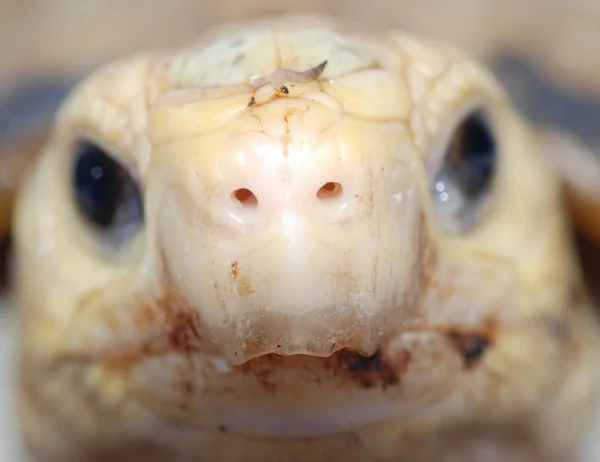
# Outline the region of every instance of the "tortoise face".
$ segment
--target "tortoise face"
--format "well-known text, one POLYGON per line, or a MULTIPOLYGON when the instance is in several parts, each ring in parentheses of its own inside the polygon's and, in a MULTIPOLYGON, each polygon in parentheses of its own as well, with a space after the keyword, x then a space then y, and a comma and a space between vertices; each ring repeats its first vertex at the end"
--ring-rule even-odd
POLYGON ((397 34, 378 39, 343 33, 324 25, 310 29, 280 29, 273 34, 254 27, 211 39, 176 55, 142 57, 102 69, 81 85, 62 109, 54 132, 21 198, 18 217, 19 296, 23 315, 23 375, 27 391, 41 400, 53 400, 48 382, 72 387, 75 404, 60 411, 74 420, 83 408, 105 424, 127 409, 131 425, 157 424, 164 415, 184 426, 262 436, 309 436, 336 432, 394 416, 405 422, 464 417, 482 412, 498 417, 511 416, 536 403, 561 363, 565 311, 572 269, 556 180, 491 77, 457 52, 397 34), (292 72, 282 84, 248 85, 252 76, 267 76, 281 68, 305 71, 328 60, 318 80, 296 81, 292 72))

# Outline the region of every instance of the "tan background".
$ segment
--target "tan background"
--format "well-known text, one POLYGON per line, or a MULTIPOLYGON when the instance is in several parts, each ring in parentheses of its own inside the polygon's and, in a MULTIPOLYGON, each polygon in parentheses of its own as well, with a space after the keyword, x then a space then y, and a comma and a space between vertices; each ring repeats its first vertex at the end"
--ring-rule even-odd
POLYGON ((600 53, 596 52, 600 37, 600 2, 595 0, 277 0, 10 0, 0 0, 0 81, 24 75, 45 74, 70 74, 75 70, 85 70, 99 62, 142 49, 173 45, 192 38, 217 21, 281 12, 323 12, 356 19, 368 25, 401 27, 452 41, 473 51, 489 51, 499 46, 508 46, 522 50, 541 59, 548 59, 574 80, 600 89, 600 79, 596 78, 600 69, 600 53))

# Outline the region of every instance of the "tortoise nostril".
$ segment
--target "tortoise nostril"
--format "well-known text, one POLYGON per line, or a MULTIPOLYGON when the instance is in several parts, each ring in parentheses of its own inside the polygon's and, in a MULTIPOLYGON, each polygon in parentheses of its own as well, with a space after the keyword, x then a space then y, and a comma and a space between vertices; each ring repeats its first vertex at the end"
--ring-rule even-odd
POLYGON ((316 196, 320 199, 333 199, 341 196, 343 190, 341 184, 336 182, 326 182, 318 191, 316 196))
POLYGON ((232 197, 239 202, 242 206, 247 207, 256 207, 258 203, 257 199, 253 192, 246 188, 241 188, 236 190, 232 193, 232 197))

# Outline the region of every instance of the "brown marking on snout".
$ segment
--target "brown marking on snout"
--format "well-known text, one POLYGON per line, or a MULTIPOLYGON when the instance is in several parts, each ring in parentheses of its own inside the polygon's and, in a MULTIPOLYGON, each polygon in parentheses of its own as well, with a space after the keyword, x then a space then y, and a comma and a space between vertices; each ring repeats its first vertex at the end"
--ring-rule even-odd
POLYGON ((239 264, 237 260, 230 263, 230 278, 232 282, 235 286, 235 290, 240 297, 245 298, 255 293, 255 291, 251 285, 251 281, 250 277, 246 276, 240 276, 240 271, 239 264))
POLYGON ((177 351, 188 353, 197 350, 197 346, 201 338, 200 331, 202 323, 198 310, 190 307, 182 300, 175 288, 175 282, 168 270, 165 264, 165 288, 163 296, 157 300, 157 305, 164 315, 164 326, 168 333, 170 346, 177 351))
POLYGON ((354 382, 363 388, 370 388, 379 386, 385 389, 399 384, 402 376, 406 370, 412 356, 408 350, 404 350, 396 363, 392 363, 379 349, 372 356, 364 356, 357 352, 348 350, 341 350, 334 355, 337 360, 337 367, 345 373, 354 382))
POLYGON ((239 273, 239 269, 237 260, 236 260, 230 263, 230 275, 231 279, 236 280, 239 273))
MULTIPOLYGON (((124 306, 133 308, 127 311, 130 323, 119 322, 116 310, 108 310, 103 314, 102 321, 110 329, 117 333, 117 341, 106 344, 103 351, 88 351, 77 349, 70 350, 61 356, 61 361, 86 360, 90 359, 101 362, 112 369, 127 370, 144 359, 175 352, 188 354, 202 350, 209 354, 215 351, 201 344, 202 338, 201 331, 203 323, 198 310, 188 306, 177 290, 174 282, 165 264, 164 268, 163 291, 154 298, 153 294, 137 293, 134 298, 123 300, 124 306), (127 343, 119 346, 124 326, 130 325, 143 327, 144 337, 139 343, 127 343)), ((115 303, 112 298, 105 299, 106 293, 111 293, 104 287, 86 293, 78 302, 81 311, 98 309, 105 303, 115 303)))
POLYGON ((256 382, 266 391, 272 393, 277 391, 275 383, 273 381, 273 374, 280 366, 283 361, 283 357, 275 354, 267 354, 267 355, 255 358, 239 366, 242 373, 254 375, 256 382))
POLYGON ((401 380, 407 369, 411 359, 411 353, 407 350, 402 350, 392 358, 387 358, 380 349, 373 356, 364 356, 357 352, 345 348, 328 357, 322 358, 301 355, 283 356, 272 353, 251 359, 237 368, 240 373, 254 376, 257 383, 266 393, 286 392, 280 387, 285 385, 278 385, 278 378, 284 370, 297 374, 297 380, 314 384, 319 388, 326 382, 336 383, 340 388, 346 387, 350 384, 360 389, 370 389, 378 386, 384 389, 401 384, 401 380))
POLYGON ((194 311, 176 311, 167 318, 166 325, 169 332, 169 338, 171 346, 176 350, 182 352, 191 352, 195 350, 194 345, 200 338, 198 327, 200 323, 199 315, 194 311))
POLYGON ((251 280, 248 276, 244 276, 238 280, 237 287, 236 285, 237 292, 239 296, 245 298, 255 293, 255 291, 251 286, 251 280))
POLYGON ((182 395, 181 399, 177 405, 180 410, 184 411, 188 411, 192 410, 193 396, 195 392, 195 388, 193 380, 186 376, 188 373, 184 372, 179 374, 183 375, 182 376, 182 380, 179 384, 182 395))
POLYGON ((103 314, 103 319, 106 326, 113 332, 118 332, 119 330, 119 321, 115 312, 113 311, 108 311, 104 313, 103 314))
POLYGON ((139 309, 135 310, 134 315, 134 320, 135 324, 143 327, 152 326, 156 324, 157 320, 156 312, 149 306, 143 304, 139 309))

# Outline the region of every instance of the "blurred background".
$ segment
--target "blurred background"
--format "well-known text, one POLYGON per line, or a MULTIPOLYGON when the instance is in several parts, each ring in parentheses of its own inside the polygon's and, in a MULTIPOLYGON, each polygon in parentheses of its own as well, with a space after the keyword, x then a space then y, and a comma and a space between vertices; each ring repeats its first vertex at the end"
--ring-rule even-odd
MULTIPOLYGON (((450 42, 483 59, 503 81, 516 104, 533 122, 543 128, 559 129, 573 137, 591 152, 600 152, 600 4, 597 0, 392 0, 102 0, 0 0, 0 235, 8 228, 7 211, 21 172, 25 171, 28 161, 43 140, 56 106, 72 85, 89 71, 105 62, 142 50, 171 47, 192 40, 206 29, 220 22, 281 13, 325 13, 356 20, 368 26, 400 28, 450 42)), ((13 314, 8 297, 0 314, 0 461, 22 462, 13 421, 9 378, 12 371, 13 314)), ((580 248, 588 274, 600 274, 597 247, 581 237, 580 248)))
POLYGON ((600 69, 600 54, 595 52, 595 44, 600 43, 600 4, 595 0, 505 0, 501 2, 490 0, 430 0, 423 2, 416 0, 222 0, 217 2, 196 0, 15 0, 0 0, 0 82, 10 81, 23 76, 70 77, 75 73, 86 71, 102 62, 143 49, 176 45, 190 39, 217 22, 285 12, 319 12, 352 18, 370 26, 399 27, 451 41, 475 53, 490 53, 502 49, 520 53, 552 67, 557 78, 573 79, 573 84, 588 84, 600 92, 596 70, 600 69))

